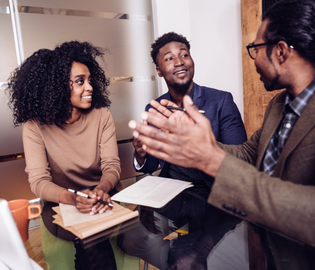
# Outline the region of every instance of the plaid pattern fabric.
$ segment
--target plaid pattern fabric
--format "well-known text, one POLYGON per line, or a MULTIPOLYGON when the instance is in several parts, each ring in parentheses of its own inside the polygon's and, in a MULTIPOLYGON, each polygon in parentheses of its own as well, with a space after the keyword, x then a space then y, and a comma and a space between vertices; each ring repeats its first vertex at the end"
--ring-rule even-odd
POLYGON ((295 124, 302 112, 306 106, 310 98, 313 94, 315 90, 315 80, 313 80, 311 84, 306 88, 295 98, 289 94, 287 94, 285 102, 284 111, 284 116, 281 123, 278 128, 270 142, 267 148, 264 159, 263 164, 263 171, 271 176, 273 174, 275 166, 289 136, 295 124))

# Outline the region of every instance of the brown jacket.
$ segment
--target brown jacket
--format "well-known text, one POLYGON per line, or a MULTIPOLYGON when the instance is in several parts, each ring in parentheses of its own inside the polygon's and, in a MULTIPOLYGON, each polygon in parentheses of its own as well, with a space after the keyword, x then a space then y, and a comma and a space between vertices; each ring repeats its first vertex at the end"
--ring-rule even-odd
POLYGON ((315 119, 315 95, 313 95, 295 125, 280 156, 274 172, 274 177, 270 177, 261 171, 263 158, 267 147, 282 119, 286 91, 282 91, 270 103, 266 111, 262 127, 246 142, 239 146, 219 145, 229 153, 224 160, 214 183, 208 202, 225 211, 251 222, 262 225, 268 229, 267 234, 277 269, 287 270, 292 269, 315 269, 315 249, 309 246, 315 247, 315 119), (306 245, 292 240, 294 239, 310 244, 306 245), (289 240, 284 236, 290 236, 289 240))

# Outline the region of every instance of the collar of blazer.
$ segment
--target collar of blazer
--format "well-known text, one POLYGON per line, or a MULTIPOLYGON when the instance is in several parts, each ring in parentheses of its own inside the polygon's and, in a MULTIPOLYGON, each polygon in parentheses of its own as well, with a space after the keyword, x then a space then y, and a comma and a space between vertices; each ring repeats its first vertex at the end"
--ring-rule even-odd
MULTIPOLYGON (((287 158, 294 150, 305 137, 309 132, 315 125, 315 117, 309 117, 315 115, 315 94, 310 99, 308 103, 296 123, 288 139, 276 165, 275 170, 275 175, 281 175, 285 162, 287 158)), ((283 91, 276 96, 270 103, 272 104, 268 113, 268 109, 267 108, 265 122, 263 125, 263 129, 260 140, 260 149, 258 153, 258 159, 259 159, 257 164, 261 164, 266 150, 270 141, 277 129, 283 117, 283 108, 285 99, 286 91, 283 91)))
POLYGON ((283 149, 276 166, 275 169, 280 170, 280 172, 282 171, 285 161, 289 154, 293 152, 303 139, 306 137, 310 130, 314 128, 315 124, 315 95, 313 94, 307 104, 301 115, 298 119, 283 149))

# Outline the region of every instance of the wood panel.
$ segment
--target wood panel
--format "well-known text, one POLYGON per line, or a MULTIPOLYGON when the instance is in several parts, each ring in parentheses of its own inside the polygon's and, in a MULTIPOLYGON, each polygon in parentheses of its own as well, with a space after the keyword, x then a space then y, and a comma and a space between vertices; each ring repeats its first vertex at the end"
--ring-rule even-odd
POLYGON ((257 31, 261 23, 262 13, 262 0, 241 0, 241 12, 242 34, 242 50, 243 72, 243 84, 244 106, 244 122, 248 138, 261 126, 266 108, 270 100, 280 91, 267 92, 265 89, 263 83, 259 80, 260 76, 256 71, 254 60, 249 57, 246 47, 247 44, 253 42, 256 37, 257 31))

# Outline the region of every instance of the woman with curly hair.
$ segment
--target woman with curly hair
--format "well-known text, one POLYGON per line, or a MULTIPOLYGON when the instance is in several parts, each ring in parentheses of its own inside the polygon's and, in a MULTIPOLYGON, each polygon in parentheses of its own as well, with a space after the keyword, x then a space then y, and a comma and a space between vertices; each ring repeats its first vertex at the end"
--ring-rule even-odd
MULTIPOLYGON (((10 106, 13 112, 15 126, 23 123, 23 141, 26 163, 26 169, 32 192, 38 197, 44 200, 42 219, 47 229, 54 235, 65 240, 73 240, 73 235, 52 223, 52 207, 60 203, 75 205, 80 212, 92 215, 110 210, 111 206, 98 203, 99 198, 111 203, 110 194, 119 180, 121 171, 114 124, 109 108, 110 104, 107 87, 109 83, 95 58, 104 55, 102 49, 85 42, 72 41, 64 43, 52 50, 42 49, 36 52, 25 61, 22 66, 14 71, 9 79, 10 106), (66 189, 81 190, 89 195, 89 199, 71 193, 66 189)), ((95 250, 101 250, 97 259, 94 254, 93 266, 81 266, 76 259, 76 269, 116 269, 114 257, 108 241, 104 242, 102 249, 99 245, 95 250)))

